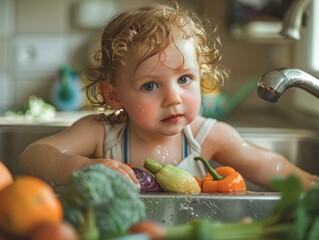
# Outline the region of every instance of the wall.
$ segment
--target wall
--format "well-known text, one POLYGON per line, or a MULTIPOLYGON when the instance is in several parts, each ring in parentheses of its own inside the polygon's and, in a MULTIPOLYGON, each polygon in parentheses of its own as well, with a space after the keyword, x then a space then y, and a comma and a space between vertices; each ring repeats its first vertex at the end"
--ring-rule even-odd
POLYGON ((9 54, 10 46, 9 48, 10 38, 13 33, 14 25, 14 13, 13 15, 14 10, 12 2, 9 0, 0 0, 0 109, 3 109, 4 107, 9 105, 10 99, 10 95, 8 89, 8 85, 11 81, 11 78, 9 78, 9 54))
MULTIPOLYGON (((301 38, 296 45, 296 56, 294 60, 297 67, 319 78, 319 47, 318 43, 319 35, 319 18, 318 14, 319 10, 319 1, 313 1, 312 5, 308 12, 309 12, 308 27, 302 28, 300 32, 301 38)), ((316 103, 318 99, 312 95, 304 91, 296 91, 294 102, 297 107, 305 111, 319 116, 319 109, 316 103)))
MULTIPOLYGON (((90 48, 97 38, 99 31, 85 30, 78 28, 73 20, 74 12, 74 7, 81 0, 0 0, 0 24, 5 25, 7 30, 0 30, 0 110, 5 110, 14 106, 20 105, 27 100, 30 95, 34 94, 47 100, 49 99, 50 90, 59 73, 59 68, 64 64, 71 64, 75 67, 81 68, 87 65, 89 61, 89 52, 90 48)), ((227 1, 221 0, 204 0, 198 1, 184 0, 179 3, 194 6, 202 15, 214 18, 219 24, 219 34, 223 43, 222 56, 222 63, 231 69, 230 79, 222 89, 231 95, 235 93, 245 82, 253 77, 257 78, 270 69, 289 65, 292 52, 290 44, 275 43, 269 42, 258 43, 234 38, 230 35, 227 24, 227 1)), ((241 108, 255 108, 270 107, 269 103, 259 100, 253 92, 250 97, 244 102, 241 108)), ((148 1, 140 1, 123 0, 117 1, 124 8, 129 4, 141 4, 148 1)), ((288 94, 281 102, 271 107, 280 108, 290 103, 288 94)))
MULTIPOLYGON (((0 0, 0 24, 6 27, 1 29, 8 29, 0 32, 0 51, 1 55, 0 74, 0 111, 4 111, 16 106, 20 106, 28 100, 29 96, 35 95, 49 101, 52 87, 59 75, 61 67, 66 64, 71 64, 74 68, 81 69, 89 64, 91 53, 91 48, 97 40, 100 30, 94 30, 82 29, 74 22, 74 11, 81 0, 0 0)), ((132 7, 138 4, 149 2, 151 0, 141 0, 133 2, 129 0, 120 0, 115 3, 119 5, 119 8, 132 7)))

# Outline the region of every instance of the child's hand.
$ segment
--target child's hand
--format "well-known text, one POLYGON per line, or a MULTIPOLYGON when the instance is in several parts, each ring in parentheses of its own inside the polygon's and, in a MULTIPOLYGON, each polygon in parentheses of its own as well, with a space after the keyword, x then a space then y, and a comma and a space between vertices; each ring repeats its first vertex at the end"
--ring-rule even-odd
POLYGON ((96 159, 95 163, 101 163, 107 167, 113 169, 117 171, 125 178, 131 181, 136 185, 139 190, 141 187, 138 180, 135 175, 132 169, 127 165, 117 160, 111 159, 96 159))

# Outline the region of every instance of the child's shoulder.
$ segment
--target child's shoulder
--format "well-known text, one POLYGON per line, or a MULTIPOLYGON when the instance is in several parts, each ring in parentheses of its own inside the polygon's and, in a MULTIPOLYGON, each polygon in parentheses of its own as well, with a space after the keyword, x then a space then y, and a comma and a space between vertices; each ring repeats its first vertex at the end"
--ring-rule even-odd
POLYGON ((103 122, 98 119, 100 119, 99 114, 92 113, 88 113, 90 114, 85 115, 78 119, 77 120, 75 123, 82 123, 97 122, 103 122))
POLYGON ((84 116, 80 118, 73 123, 71 127, 73 128, 82 127, 87 127, 94 128, 94 127, 101 128, 106 126, 104 125, 107 125, 101 118, 98 114, 93 114, 93 113, 84 116))
POLYGON ((111 130, 117 132, 122 132, 122 131, 125 127, 127 123, 126 122, 113 124, 107 123, 101 114, 89 114, 85 116, 76 121, 72 126, 72 128, 85 129, 90 129, 93 131, 97 131, 108 134, 111 130))

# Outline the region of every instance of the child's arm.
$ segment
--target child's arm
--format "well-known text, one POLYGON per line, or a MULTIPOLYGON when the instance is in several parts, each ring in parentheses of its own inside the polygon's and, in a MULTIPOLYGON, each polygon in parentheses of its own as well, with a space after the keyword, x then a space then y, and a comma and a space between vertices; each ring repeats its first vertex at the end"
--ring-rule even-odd
POLYGON ((71 126, 58 134, 41 139, 34 142, 29 145, 20 156, 20 170, 25 173, 32 174, 54 184, 64 184, 69 176, 72 172, 90 164, 102 163, 108 167, 117 170, 125 177, 132 180, 138 186, 138 182, 131 168, 116 160, 103 158, 103 144, 105 133, 104 124, 95 120, 93 116, 88 116, 81 119, 71 126))
POLYGON ((232 127, 225 123, 217 122, 212 128, 205 143, 205 154, 208 154, 210 159, 212 158, 224 165, 228 165, 233 167, 241 173, 244 177, 250 181, 270 189, 270 181, 273 176, 286 176, 292 173, 298 175, 302 180, 305 190, 318 183, 318 177, 304 171, 293 164, 284 157, 278 154, 254 145, 249 144, 243 140, 237 131, 232 127))

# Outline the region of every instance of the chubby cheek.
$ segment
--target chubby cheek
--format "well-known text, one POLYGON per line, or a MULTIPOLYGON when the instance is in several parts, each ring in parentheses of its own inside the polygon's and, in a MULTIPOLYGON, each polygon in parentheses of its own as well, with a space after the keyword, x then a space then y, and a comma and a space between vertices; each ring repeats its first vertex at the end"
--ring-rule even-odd
POLYGON ((200 85, 198 84, 194 84, 191 90, 192 91, 187 91, 183 97, 183 103, 185 110, 185 112, 189 122, 193 121, 198 115, 200 111, 201 103, 201 92, 200 85))
POLYGON ((154 119, 156 110, 154 105, 155 104, 150 101, 140 102, 139 103, 137 102, 131 101, 133 102, 128 103, 126 107, 126 110, 128 114, 132 120, 144 122, 144 123, 150 120, 154 119))
POLYGON ((189 117, 193 119, 190 120, 192 120, 199 114, 201 105, 201 99, 200 94, 194 94, 187 99, 186 110, 188 114, 189 117))

